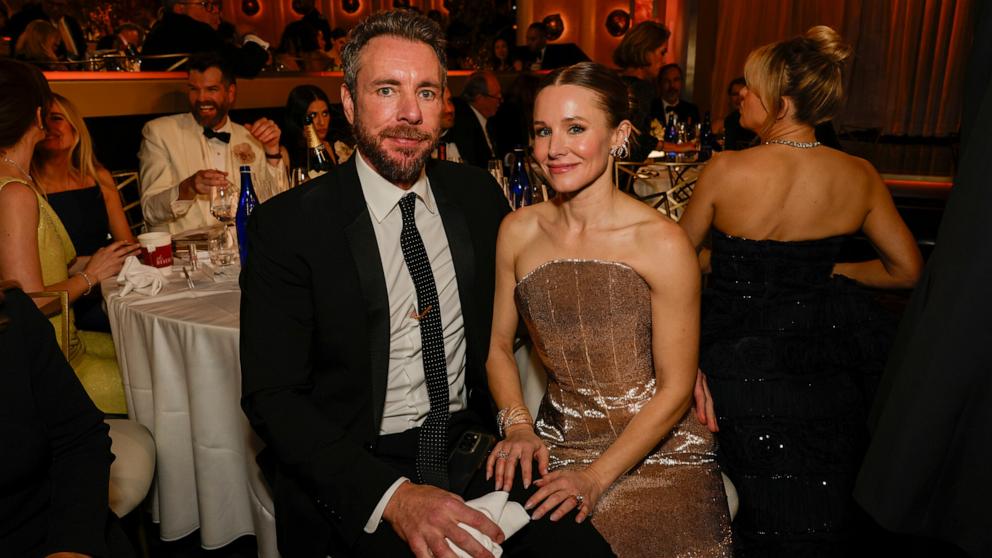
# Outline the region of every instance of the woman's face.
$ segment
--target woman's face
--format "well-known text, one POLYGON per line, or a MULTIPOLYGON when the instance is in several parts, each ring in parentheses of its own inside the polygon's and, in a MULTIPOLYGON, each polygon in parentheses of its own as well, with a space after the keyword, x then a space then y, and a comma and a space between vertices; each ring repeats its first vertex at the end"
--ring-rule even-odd
POLYGON ((509 55, 509 47, 507 41, 503 39, 496 39, 493 45, 494 54, 497 59, 502 60, 506 60, 509 55))
POLYGON ((534 130, 535 134, 534 155, 557 192, 566 193, 579 191, 609 173, 609 151, 618 132, 609 127, 606 115, 593 91, 576 85, 547 86, 539 94, 535 102, 534 119, 534 130))
POLYGON ((768 116, 768 113, 757 94, 752 92, 746 85, 740 89, 740 98, 741 96, 740 109, 741 117, 740 122, 743 127, 756 132, 760 130, 768 116))
POLYGON ((51 106, 45 121, 46 135, 44 140, 37 146, 45 151, 54 152, 67 151, 72 149, 76 143, 78 136, 76 131, 59 105, 54 102, 51 106))
POLYGON ((667 42, 656 49, 648 52, 646 58, 648 63, 647 70, 650 76, 654 77, 657 76, 661 68, 664 64, 664 57, 667 52, 667 42))
POLYGON ((311 116, 314 128, 318 137, 322 140, 325 140, 329 129, 330 117, 329 109, 326 103, 322 100, 317 100, 310 103, 307 110, 307 115, 311 116))

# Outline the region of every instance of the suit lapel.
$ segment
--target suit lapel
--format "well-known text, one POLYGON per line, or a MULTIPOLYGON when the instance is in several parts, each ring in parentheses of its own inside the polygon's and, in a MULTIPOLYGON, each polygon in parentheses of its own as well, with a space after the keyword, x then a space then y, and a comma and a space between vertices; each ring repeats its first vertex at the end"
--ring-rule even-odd
POLYGON ((340 166, 338 182, 320 186, 341 188, 342 208, 350 221, 345 228, 345 233, 359 279, 368 321, 369 359, 373 407, 372 440, 378 435, 384 405, 388 376, 390 329, 389 300, 380 254, 371 219, 359 182, 354 157, 340 166))

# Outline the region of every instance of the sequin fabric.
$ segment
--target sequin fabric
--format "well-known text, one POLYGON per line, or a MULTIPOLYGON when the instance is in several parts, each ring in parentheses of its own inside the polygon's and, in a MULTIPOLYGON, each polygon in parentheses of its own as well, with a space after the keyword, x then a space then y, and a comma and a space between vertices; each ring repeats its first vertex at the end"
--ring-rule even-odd
POLYGON ((893 323, 852 280, 830 275, 844 237, 792 242, 741 239, 713 231, 712 273, 703 294, 701 367, 707 376, 719 422, 720 463, 738 490, 741 506, 733 525, 737 557, 844 557, 858 555, 856 525, 858 517, 850 492, 865 449, 867 406, 890 345, 893 323))
MULTIPOLYGON (((652 397, 656 388, 651 342, 651 304, 648 284, 633 269, 621 263, 586 260, 554 260, 539 267, 520 280, 515 292, 517 306, 548 374, 548 387, 536 420, 536 431, 550 449, 550 469, 582 467, 592 462, 612 444, 642 406, 652 397)), ((599 500, 591 520, 619 557, 668 557, 677 558, 730 556, 730 533, 727 503, 715 454, 715 438, 689 413, 640 464, 616 481, 599 500)))

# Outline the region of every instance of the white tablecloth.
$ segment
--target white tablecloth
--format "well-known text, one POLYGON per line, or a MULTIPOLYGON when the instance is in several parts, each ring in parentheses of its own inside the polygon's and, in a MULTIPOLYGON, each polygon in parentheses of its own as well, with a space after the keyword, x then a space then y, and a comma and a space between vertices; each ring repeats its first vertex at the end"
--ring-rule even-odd
POLYGON ((191 291, 175 271, 162 292, 152 298, 133 293, 121 298, 112 279, 102 284, 123 379, 130 417, 147 427, 154 436, 157 454, 156 480, 151 499, 153 520, 160 523, 160 537, 165 540, 179 539, 199 529, 203 548, 222 547, 242 535, 256 534, 261 557, 277 557, 271 498, 254 458, 263 445, 250 428, 240 406, 239 315, 240 291, 234 278, 215 282, 199 272, 193 274, 198 287, 191 291))

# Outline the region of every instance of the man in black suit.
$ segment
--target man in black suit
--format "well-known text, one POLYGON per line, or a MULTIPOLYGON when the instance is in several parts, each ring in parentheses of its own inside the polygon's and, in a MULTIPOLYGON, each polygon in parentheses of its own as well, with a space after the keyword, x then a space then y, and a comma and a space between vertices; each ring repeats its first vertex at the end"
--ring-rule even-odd
MULTIPOLYGON (((268 43, 251 33, 245 35, 240 46, 227 42, 218 30, 220 23, 220 0, 163 0, 163 16, 149 33, 142 50, 142 55, 189 54, 212 51, 220 52, 234 67, 236 75, 240 77, 255 77, 268 61, 268 43)), ((173 66, 180 58, 143 58, 141 66, 142 71, 164 71, 173 66)), ((186 69, 182 66, 175 69, 186 69)))
MULTIPOLYGON (((374 14, 357 26, 343 52, 342 103, 357 140, 356 156, 327 174, 260 205, 250 220, 248 253, 242 274, 241 349, 244 411, 268 448, 257 458, 274 494, 279 551, 285 556, 453 556, 446 539, 478 558, 493 556, 457 524, 470 525, 498 543, 504 540, 500 528, 447 489, 460 471, 446 459, 464 431, 486 432, 493 422, 485 372, 492 312, 496 234, 508 205, 489 174, 473 167, 428 159, 439 138, 445 71, 442 32, 432 20, 406 10, 374 14)), ((570 516, 556 523, 535 520, 513 537, 506 551, 545 557, 560 549, 572 555, 609 555, 609 548, 588 522, 577 524, 570 516)), ((493 489, 477 469, 462 494, 468 499, 493 489)))
POLYGON ((574 43, 568 43, 548 44, 548 27, 542 22, 534 22, 528 28, 526 35, 526 47, 519 51, 518 55, 523 62, 524 67, 533 70, 551 70, 589 60, 588 56, 574 43))
POLYGON ((663 125, 667 124, 669 114, 674 113, 677 117, 677 122, 684 123, 688 126, 694 126, 701 121, 698 107, 694 104, 681 98, 683 86, 683 73, 681 67, 677 64, 673 63, 663 66, 659 72, 658 79, 659 99, 656 100, 652 109, 652 115, 663 125))
POLYGON ((448 135, 458 148, 458 152, 463 162, 482 168, 487 168, 487 162, 496 156, 489 132, 491 128, 489 121, 495 114, 502 101, 502 93, 500 84, 493 72, 481 71, 472 74, 465 84, 461 97, 452 99, 455 109, 454 125, 448 135))

